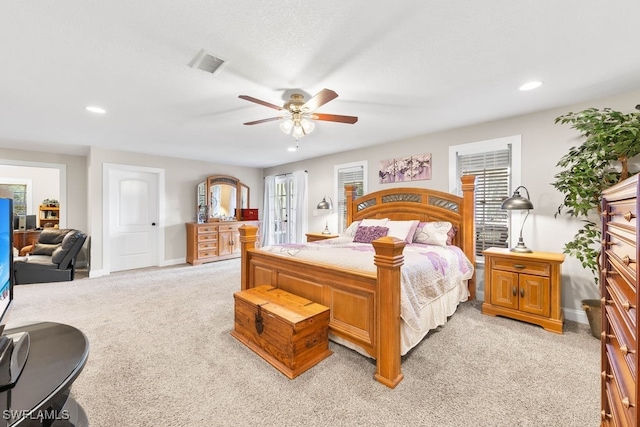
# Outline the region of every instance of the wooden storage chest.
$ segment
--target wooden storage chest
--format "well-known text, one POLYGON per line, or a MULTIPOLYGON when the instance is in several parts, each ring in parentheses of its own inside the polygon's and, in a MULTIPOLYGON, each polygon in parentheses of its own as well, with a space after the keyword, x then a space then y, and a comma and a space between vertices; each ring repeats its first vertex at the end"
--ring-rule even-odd
POLYGON ((235 293, 235 323, 232 335, 267 361, 291 380, 333 353, 328 347, 329 308, 272 286, 264 285, 235 293))

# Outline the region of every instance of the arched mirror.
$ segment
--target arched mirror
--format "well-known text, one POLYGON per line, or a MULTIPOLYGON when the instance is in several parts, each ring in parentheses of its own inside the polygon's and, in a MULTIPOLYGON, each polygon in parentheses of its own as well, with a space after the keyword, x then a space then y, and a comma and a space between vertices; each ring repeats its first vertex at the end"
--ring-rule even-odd
POLYGON ((236 220, 240 220, 240 209, 249 206, 249 187, 241 183, 237 178, 224 175, 215 175, 207 177, 204 183, 204 197, 201 197, 202 183, 198 185, 198 221, 207 222, 236 220), (202 201, 204 201, 204 207, 202 207, 202 201))

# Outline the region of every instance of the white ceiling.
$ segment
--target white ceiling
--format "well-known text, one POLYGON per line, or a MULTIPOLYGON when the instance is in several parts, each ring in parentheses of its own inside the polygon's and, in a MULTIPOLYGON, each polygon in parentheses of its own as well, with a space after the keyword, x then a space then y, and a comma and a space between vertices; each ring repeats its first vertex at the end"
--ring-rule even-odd
POLYGON ((77 154, 92 146, 257 167, 266 167, 391 141, 437 131, 555 107, 640 88, 640 0, 541 0, 429 1, 327 0, 312 2, 289 0, 134 0, 3 1, 0 7, 0 146, 77 154), (359 116, 355 125, 317 121, 314 133, 302 139, 297 153, 285 151, 295 140, 279 131, 277 121, 246 127, 242 123, 278 115, 277 111, 237 98, 245 94, 280 106, 295 88, 310 97, 325 87, 336 91, 340 96, 316 111, 323 113, 359 116), (186 66, 201 48, 229 62, 214 75, 186 66), (544 84, 537 90, 522 93, 517 87, 530 80, 541 80, 544 84), (86 105, 102 105, 108 113, 100 116, 84 111, 86 105))

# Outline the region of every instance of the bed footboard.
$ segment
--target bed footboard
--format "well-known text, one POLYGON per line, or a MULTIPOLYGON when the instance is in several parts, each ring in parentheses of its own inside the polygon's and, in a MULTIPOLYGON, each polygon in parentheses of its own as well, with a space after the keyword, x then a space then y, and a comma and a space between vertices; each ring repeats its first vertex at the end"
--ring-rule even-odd
POLYGON ((400 320, 400 269, 404 260, 402 253, 406 242, 390 237, 384 237, 373 242, 375 252, 374 261, 377 268, 377 274, 345 269, 302 260, 285 258, 255 249, 257 227, 244 225, 239 228, 241 247, 241 290, 267 284, 277 287, 324 305, 330 307, 330 319, 329 328, 332 333, 358 345, 376 359, 375 379, 392 389, 404 378, 401 371, 400 320))

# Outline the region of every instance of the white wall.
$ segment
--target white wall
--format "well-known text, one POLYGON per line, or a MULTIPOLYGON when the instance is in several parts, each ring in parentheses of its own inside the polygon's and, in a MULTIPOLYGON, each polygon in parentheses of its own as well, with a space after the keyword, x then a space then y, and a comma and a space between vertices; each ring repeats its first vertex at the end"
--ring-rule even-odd
MULTIPOLYGON (((535 208, 531 213, 523 232, 523 237, 528 247, 538 251, 562 252, 564 243, 571 239, 580 226, 580 222, 566 217, 553 218, 563 196, 550 185, 559 169, 555 164, 573 146, 582 143, 578 133, 566 125, 554 124, 554 119, 562 114, 590 107, 602 108, 609 107, 623 111, 632 111, 640 100, 640 90, 620 95, 517 117, 401 140, 395 142, 265 169, 265 175, 284 173, 296 170, 307 170, 309 174, 309 212, 311 213, 322 196, 332 191, 334 164, 366 160, 368 164, 368 191, 408 185, 406 183, 380 184, 377 177, 379 161, 391 158, 416 154, 432 153, 432 180, 411 182, 410 186, 427 187, 448 192, 448 146, 498 138, 513 135, 522 135, 522 184, 528 188, 535 208)), ((586 298, 598 298, 598 290, 590 273, 584 270, 575 259, 567 257, 562 267, 563 296, 562 303, 567 318, 582 321, 584 317, 580 301, 586 298)), ((313 217, 310 213, 308 230, 320 232, 324 227, 324 217, 313 217)), ((478 271, 479 291, 483 293, 483 271, 478 271)), ((305 143, 314 143, 312 134, 305 143)))

